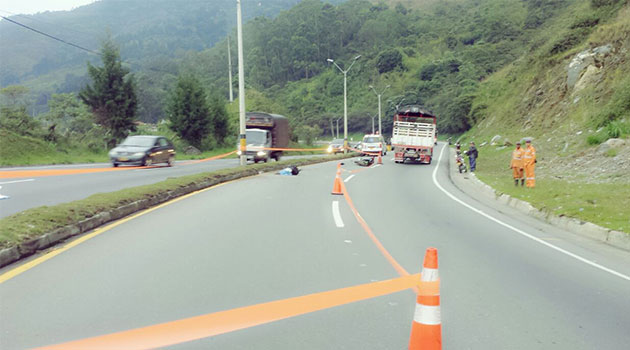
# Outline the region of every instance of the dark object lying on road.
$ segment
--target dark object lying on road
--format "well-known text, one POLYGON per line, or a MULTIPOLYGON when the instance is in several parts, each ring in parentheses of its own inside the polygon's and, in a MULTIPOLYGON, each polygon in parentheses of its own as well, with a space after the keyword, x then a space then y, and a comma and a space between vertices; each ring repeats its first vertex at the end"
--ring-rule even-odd
POLYGON ((293 165, 279 171, 278 174, 281 175, 298 175, 300 171, 300 170, 297 166, 293 166, 293 165))
POLYGON ((369 166, 373 164, 374 162, 374 157, 363 157, 358 160, 355 161, 356 164, 362 166, 369 166))

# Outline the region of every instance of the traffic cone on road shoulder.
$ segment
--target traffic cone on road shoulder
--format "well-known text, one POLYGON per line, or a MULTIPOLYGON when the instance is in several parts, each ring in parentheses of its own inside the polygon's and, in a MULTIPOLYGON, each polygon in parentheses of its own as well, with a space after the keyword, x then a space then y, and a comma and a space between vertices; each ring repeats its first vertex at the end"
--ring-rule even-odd
POLYGON ((378 155, 378 160, 377 164, 383 165, 381 164, 383 164, 382 161, 382 157, 380 152, 378 155))
POLYGON ((343 190, 341 180, 341 167, 342 163, 338 163, 337 170, 335 178, 333 187, 332 192, 333 195, 343 195, 343 190))
POLYGON ((434 248, 428 248, 425 256, 417 298, 409 345, 409 350, 442 350, 441 319, 439 289, 439 276, 437 270, 437 250, 434 248))

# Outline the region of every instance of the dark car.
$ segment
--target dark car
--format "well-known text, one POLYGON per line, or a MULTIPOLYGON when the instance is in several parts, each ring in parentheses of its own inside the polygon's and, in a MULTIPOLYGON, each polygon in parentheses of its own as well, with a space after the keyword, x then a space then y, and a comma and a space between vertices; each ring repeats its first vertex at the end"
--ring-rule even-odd
POLYGON ((122 143, 109 152, 109 156, 114 167, 116 167, 120 164, 139 164, 143 166, 149 166, 156 163, 165 163, 171 167, 174 163, 176 153, 174 147, 170 141, 164 137, 160 136, 140 135, 128 136, 122 143))

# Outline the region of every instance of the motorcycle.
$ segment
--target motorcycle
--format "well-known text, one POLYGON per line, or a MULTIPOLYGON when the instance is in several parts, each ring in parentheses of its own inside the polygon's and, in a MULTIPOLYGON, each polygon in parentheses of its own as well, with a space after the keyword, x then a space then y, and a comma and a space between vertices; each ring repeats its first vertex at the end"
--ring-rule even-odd
POLYGON ((467 167, 464 159, 461 153, 458 152, 456 155, 456 163, 458 167, 459 173, 463 173, 467 172, 467 167))

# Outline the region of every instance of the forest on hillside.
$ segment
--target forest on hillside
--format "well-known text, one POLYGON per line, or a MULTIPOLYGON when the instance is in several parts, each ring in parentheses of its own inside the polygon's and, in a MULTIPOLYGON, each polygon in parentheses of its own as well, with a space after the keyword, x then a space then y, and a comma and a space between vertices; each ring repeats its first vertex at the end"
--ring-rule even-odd
MULTIPOLYGON (((532 53, 536 51, 535 64, 545 64, 582 43, 597 26, 613 16, 625 1, 619 0, 453 0, 404 4, 395 0, 374 2, 365 0, 334 1, 304 0, 275 16, 258 16, 244 24, 245 81, 247 89, 247 109, 284 114, 290 118, 293 129, 312 127, 328 136, 333 128, 333 122, 343 115, 343 74, 327 60, 332 59, 345 70, 360 55, 348 75, 349 132, 366 132, 370 130, 370 121, 378 112, 375 90, 383 91, 384 134, 390 134, 392 112, 401 104, 420 104, 434 111, 439 117, 438 128, 441 133, 462 133, 484 117, 484 104, 476 102, 483 81, 502 68, 523 60, 533 61, 532 53), (555 24, 561 16, 572 18, 567 23, 555 24), (569 16, 577 8, 588 9, 569 16)), ((141 22, 109 37, 118 45, 125 66, 134 74, 138 107, 137 119, 151 124, 167 119, 167 104, 178 80, 183 76, 194 76, 210 96, 221 96, 226 102, 230 83, 237 90, 235 30, 228 30, 221 11, 199 9, 201 16, 194 15, 188 6, 170 11, 163 25, 158 21, 141 22), (225 33, 232 38, 233 81, 228 81, 228 53, 225 33), (221 28, 208 44, 203 43, 211 25, 221 28)), ((35 100, 31 94, 31 106, 54 101, 55 93, 76 93, 88 82, 85 67, 68 71, 51 63, 50 74, 37 75, 34 71, 24 70, 27 89, 41 92, 35 100)), ((296 0, 275 0, 276 9, 296 0)), ((150 10, 139 2, 131 1, 135 10, 150 10)), ((96 4, 113 6, 114 2, 104 0, 96 4)), ((52 54, 50 60, 64 60, 52 54)), ((236 116, 232 113, 232 131, 236 116)))

